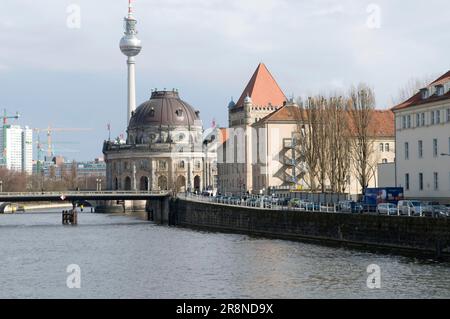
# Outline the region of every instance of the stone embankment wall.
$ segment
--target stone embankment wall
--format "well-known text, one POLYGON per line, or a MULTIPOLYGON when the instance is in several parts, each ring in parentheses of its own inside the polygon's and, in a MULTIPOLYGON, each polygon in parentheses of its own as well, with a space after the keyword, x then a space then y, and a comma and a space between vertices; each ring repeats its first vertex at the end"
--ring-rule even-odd
POLYGON ((267 237, 315 242, 319 243, 344 245, 373 250, 388 250, 396 253, 450 258, 450 219, 439 218, 441 219, 418 217, 366 215, 337 213, 325 213, 294 211, 282 211, 232 206, 176 199, 171 201, 169 219, 171 225, 204 229, 215 231, 235 232, 267 237))

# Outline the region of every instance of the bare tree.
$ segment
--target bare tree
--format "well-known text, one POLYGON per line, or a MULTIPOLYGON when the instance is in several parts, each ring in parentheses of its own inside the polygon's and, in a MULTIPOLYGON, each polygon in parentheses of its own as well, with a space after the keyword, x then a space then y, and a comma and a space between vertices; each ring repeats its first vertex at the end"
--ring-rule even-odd
POLYGON ((338 193, 345 193, 347 184, 347 176, 349 175, 350 167, 350 145, 348 125, 348 117, 345 108, 345 99, 341 96, 332 96, 329 100, 327 115, 328 147, 328 158, 329 166, 328 177, 333 192, 338 193))
POLYGON ((417 93, 420 89, 425 87, 429 85, 432 81, 438 77, 434 75, 425 76, 420 78, 412 78, 407 81, 398 91, 398 96, 392 97, 392 101, 393 105, 397 105, 407 100, 417 93))
POLYGON ((317 190, 316 182, 318 173, 318 159, 317 154, 319 147, 317 143, 317 132, 316 128, 318 121, 317 103, 316 103, 315 99, 310 97, 304 103, 300 103, 300 107, 299 118, 297 119, 298 127, 298 131, 301 138, 300 144, 302 145, 301 152, 301 157, 304 161, 305 165, 307 178, 303 179, 309 187, 312 192, 317 190))
POLYGON ((318 180, 320 187, 322 193, 326 192, 327 177, 330 175, 329 172, 330 167, 329 156, 330 147, 329 118, 329 107, 328 100, 321 96, 319 96, 313 99, 315 101, 316 105, 315 109, 317 113, 315 126, 316 134, 316 141, 317 149, 316 153, 318 164, 318 180))
POLYGON ((351 143, 351 154, 353 161, 357 179, 363 191, 367 188, 370 180, 373 176, 374 169, 373 156, 374 151, 372 133, 370 130, 370 124, 373 114, 375 106, 375 96, 373 90, 365 84, 359 84, 358 87, 354 87, 350 90, 349 97, 350 95, 348 106, 349 110, 351 133, 353 137, 350 139, 351 143))
POLYGON ((5 192, 21 192, 26 191, 27 187, 27 175, 24 173, 14 171, 3 168, 0 168, 0 179, 2 183, 2 191, 5 192))

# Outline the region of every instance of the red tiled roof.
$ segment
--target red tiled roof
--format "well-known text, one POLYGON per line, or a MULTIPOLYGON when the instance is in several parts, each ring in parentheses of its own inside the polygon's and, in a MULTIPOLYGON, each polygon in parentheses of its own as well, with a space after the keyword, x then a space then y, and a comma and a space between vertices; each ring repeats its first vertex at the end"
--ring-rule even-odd
POLYGON ((370 125, 371 137, 395 137, 395 118, 394 113, 390 110, 375 110, 371 116, 370 125))
MULTIPOLYGON (((371 117, 369 126, 369 133, 371 137, 376 137, 380 138, 385 137, 395 137, 395 118, 394 113, 390 110, 374 110, 371 117)), ((285 122, 300 121, 302 118, 301 113, 301 109, 297 106, 290 105, 286 105, 263 118, 259 121, 252 125, 257 126, 263 124, 277 122, 285 122)), ((351 116, 348 112, 349 119, 351 122, 351 116)), ((352 127, 351 123, 349 127, 352 127)))
POLYGON ((297 106, 295 106, 291 104, 287 104, 264 117, 254 124, 256 126, 259 124, 263 124, 271 122, 295 121, 299 121, 302 117, 301 116, 301 109, 297 106))
MULTIPOLYGON (((420 91, 407 100, 393 107, 392 110, 393 112, 400 110, 410 107, 418 105, 426 104, 434 102, 443 100, 450 99, 450 91, 440 96, 436 94, 431 96, 426 99, 422 99, 420 91)), ((444 84, 450 81, 450 71, 448 71, 433 82, 428 85, 428 87, 435 86, 440 84, 444 84)))
POLYGON ((236 104, 236 107, 242 107, 245 99, 247 95, 251 97, 252 101, 255 106, 282 106, 285 101, 287 100, 285 95, 267 68, 262 62, 258 66, 251 79, 244 90, 240 98, 236 104))

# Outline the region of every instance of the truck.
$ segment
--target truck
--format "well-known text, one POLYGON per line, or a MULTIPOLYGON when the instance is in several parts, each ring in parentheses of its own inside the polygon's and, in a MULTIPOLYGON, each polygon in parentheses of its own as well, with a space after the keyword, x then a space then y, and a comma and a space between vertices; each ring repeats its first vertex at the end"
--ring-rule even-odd
POLYGON ((385 187, 381 188, 366 188, 362 203, 364 207, 364 210, 376 211, 377 205, 383 203, 391 203, 397 205, 399 201, 404 199, 404 189, 401 187, 385 187))

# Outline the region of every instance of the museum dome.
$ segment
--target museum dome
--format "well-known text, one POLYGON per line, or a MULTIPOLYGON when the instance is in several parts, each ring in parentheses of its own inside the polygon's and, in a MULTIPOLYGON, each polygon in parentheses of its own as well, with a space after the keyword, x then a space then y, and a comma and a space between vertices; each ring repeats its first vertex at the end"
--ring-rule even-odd
POLYGON ((128 129, 133 129, 154 126, 168 126, 172 127, 183 126, 201 126, 199 114, 191 105, 180 99, 178 92, 174 90, 172 91, 156 91, 152 92, 151 98, 139 106, 133 114, 130 120, 128 129))

